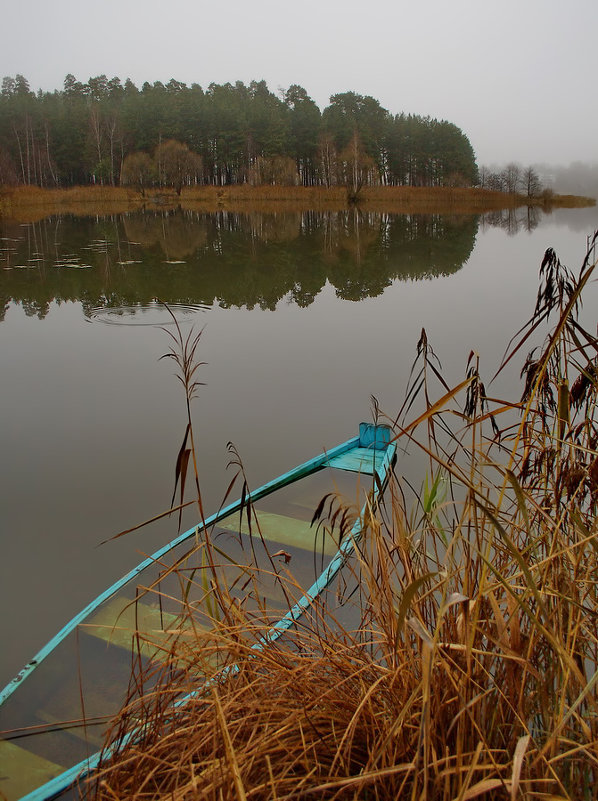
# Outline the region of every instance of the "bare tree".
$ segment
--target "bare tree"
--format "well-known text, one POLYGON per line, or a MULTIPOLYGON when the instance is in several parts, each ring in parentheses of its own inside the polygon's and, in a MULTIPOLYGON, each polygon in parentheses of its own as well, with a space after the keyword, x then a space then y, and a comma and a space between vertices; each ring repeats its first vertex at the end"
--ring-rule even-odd
POLYGON ((356 130, 353 135, 347 146, 339 155, 339 160, 344 173, 343 178, 343 183, 347 186, 350 200, 355 201, 358 197, 361 190, 364 184, 371 183, 371 175, 374 171, 375 163, 373 159, 366 153, 356 130))
POLYGON ((504 169, 501 174, 505 191, 509 193, 514 194, 519 191, 521 184, 521 169, 516 163, 511 162, 504 169))
POLYGON ((336 149, 333 136, 329 133, 325 133, 320 136, 318 146, 318 155, 320 163, 320 167, 324 185, 329 188, 336 183, 337 158, 336 149))
POLYGON ((529 166, 523 171, 522 178, 522 182, 524 190, 528 197, 536 197, 540 195, 543 188, 542 183, 537 172, 535 171, 533 167, 529 166))

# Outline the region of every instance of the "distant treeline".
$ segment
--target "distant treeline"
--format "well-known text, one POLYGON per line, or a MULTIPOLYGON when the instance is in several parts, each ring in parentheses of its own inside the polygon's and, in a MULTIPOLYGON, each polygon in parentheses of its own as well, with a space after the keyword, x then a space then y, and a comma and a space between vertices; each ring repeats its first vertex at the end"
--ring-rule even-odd
POLYGON ((537 197, 543 193, 547 197, 551 191, 545 189, 539 174, 533 166, 524 167, 512 161, 503 168, 492 168, 484 166, 479 168, 479 188, 513 194, 521 194, 530 197, 537 197))
POLYGON ((467 136, 454 124, 425 117, 390 113, 373 98, 350 92, 334 95, 322 112, 301 86, 294 85, 276 95, 271 92, 264 81, 212 84, 205 90, 195 82, 190 87, 178 81, 144 83, 140 90, 131 82, 100 75, 83 84, 68 74, 62 91, 33 93, 23 75, 3 78, 0 99, 0 184, 25 184, 47 187, 91 184, 154 186, 182 187, 200 184, 225 185, 244 183, 260 185, 348 186, 349 194, 358 192, 362 186, 471 186, 479 180, 476 158, 467 136))
POLYGON ((598 198, 598 161, 587 163, 577 161, 561 166, 542 164, 537 165, 537 169, 546 184, 559 194, 570 194, 583 195, 594 198, 598 198))

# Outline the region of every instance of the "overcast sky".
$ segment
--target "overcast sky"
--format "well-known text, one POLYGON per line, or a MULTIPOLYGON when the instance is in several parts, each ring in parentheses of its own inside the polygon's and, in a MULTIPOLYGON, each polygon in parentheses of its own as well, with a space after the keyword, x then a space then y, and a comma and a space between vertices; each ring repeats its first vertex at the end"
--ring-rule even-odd
POLYGON ((537 163, 568 164, 576 160, 598 162, 598 0, 412 0, 219 0, 31 0, 22 3, 1 0, 0 76, 24 74, 33 90, 61 89, 67 72, 83 82, 99 74, 133 80, 135 84, 174 79, 207 87, 212 82, 265 80, 273 92, 297 82, 323 109, 331 94, 350 90, 376 98, 390 113, 417 113, 455 122, 470 139, 480 164, 537 163))

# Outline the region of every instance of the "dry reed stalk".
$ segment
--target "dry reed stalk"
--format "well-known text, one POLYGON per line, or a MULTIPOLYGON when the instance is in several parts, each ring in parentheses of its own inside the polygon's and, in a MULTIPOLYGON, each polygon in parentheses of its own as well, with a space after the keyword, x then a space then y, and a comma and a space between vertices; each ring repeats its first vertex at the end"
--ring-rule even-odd
MULTIPOLYGON (((477 362, 470 358, 467 378, 457 389, 446 388, 424 335, 403 408, 393 423, 400 444, 422 450, 430 459, 430 477, 418 493, 401 479, 391 486, 388 501, 371 525, 347 581, 359 587, 353 599, 361 611, 361 624, 350 633, 320 605, 284 640, 258 652, 252 647, 267 626, 267 609, 260 618, 234 602, 226 586, 211 588, 223 614, 214 618, 211 631, 200 633, 183 666, 174 653, 148 695, 133 695, 110 733, 116 743, 142 722, 137 738, 104 763, 90 790, 99 798, 306 799, 529 799, 593 799, 598 778, 598 545, 596 530, 598 495, 598 425, 595 417, 598 388, 598 339, 581 325, 575 312, 596 265, 587 258, 577 279, 547 250, 535 313, 511 345, 501 369, 548 325, 549 330, 535 357, 526 359, 523 401, 491 403, 480 379, 477 362), (199 676, 214 675, 211 692, 202 691, 199 676), (172 700, 194 689, 198 692, 177 708, 172 700), (462 409, 455 405, 457 390, 466 395, 462 409), (214 665, 237 668, 214 673, 214 665)), ((339 522, 336 508, 323 503, 320 511, 339 522)))

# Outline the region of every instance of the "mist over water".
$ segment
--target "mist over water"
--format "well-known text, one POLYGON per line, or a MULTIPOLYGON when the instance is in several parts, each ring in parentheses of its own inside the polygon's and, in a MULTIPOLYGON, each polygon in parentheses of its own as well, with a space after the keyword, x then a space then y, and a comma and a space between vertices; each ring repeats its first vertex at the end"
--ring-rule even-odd
POLYGON ((598 163, 586 163, 578 161, 565 166, 561 165, 539 165, 538 169, 541 173, 547 185, 551 187, 556 193, 580 195, 598 199, 598 163))

